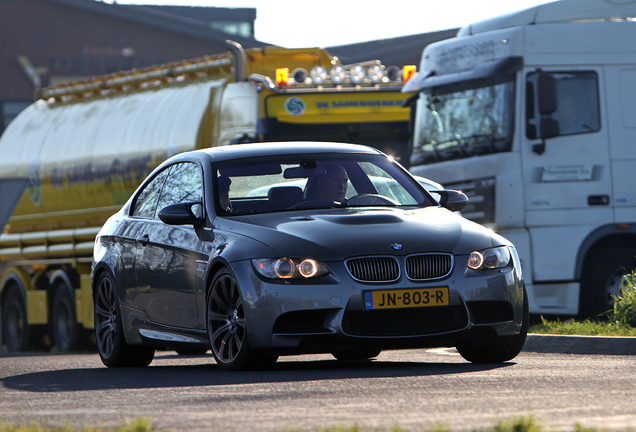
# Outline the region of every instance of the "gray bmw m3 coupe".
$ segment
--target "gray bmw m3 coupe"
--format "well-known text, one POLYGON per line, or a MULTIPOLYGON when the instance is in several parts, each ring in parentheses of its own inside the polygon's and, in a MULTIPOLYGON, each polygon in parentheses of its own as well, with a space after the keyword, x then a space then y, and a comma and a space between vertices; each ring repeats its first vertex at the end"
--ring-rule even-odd
POLYGON ((522 350, 528 327, 528 303, 518 256, 511 242, 458 214, 469 200, 461 191, 439 190, 437 200, 399 164, 375 149, 353 144, 284 142, 234 145, 182 153, 167 160, 151 173, 125 205, 102 227, 95 242, 92 276, 96 336, 100 358, 109 367, 150 365, 156 349, 174 349, 180 352, 212 352, 219 367, 228 371, 270 367, 282 355, 329 353, 342 361, 374 358, 383 350, 454 346, 470 362, 504 362, 512 359, 522 350))

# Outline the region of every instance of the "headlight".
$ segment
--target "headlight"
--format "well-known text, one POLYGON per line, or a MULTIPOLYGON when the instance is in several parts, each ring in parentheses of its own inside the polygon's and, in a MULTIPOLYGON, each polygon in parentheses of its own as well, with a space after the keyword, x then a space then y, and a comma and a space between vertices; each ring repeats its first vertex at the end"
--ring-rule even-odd
POLYGON ((509 264, 511 258, 509 249, 505 246, 498 247, 479 251, 475 251, 470 254, 467 265, 470 268, 474 270, 491 269, 503 268, 509 264))
POLYGON ((319 261, 305 258, 290 258, 285 257, 281 258, 253 259, 252 263, 256 271, 264 277, 272 279, 300 279, 317 278, 326 275, 329 271, 325 265, 319 261))

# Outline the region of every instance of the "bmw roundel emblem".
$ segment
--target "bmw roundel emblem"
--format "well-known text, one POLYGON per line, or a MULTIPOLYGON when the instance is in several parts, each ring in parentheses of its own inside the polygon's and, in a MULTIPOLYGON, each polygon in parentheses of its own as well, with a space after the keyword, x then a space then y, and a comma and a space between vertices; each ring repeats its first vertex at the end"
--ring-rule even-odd
POLYGON ((396 251, 401 251, 403 249, 403 245, 398 243, 395 243, 391 245, 391 248, 396 251))

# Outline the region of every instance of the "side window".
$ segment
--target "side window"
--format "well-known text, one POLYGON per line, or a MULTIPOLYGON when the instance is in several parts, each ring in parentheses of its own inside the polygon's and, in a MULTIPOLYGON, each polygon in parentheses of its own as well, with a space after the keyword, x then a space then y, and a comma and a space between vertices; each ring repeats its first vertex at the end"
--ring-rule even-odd
MULTIPOLYGON (((600 131, 600 119, 598 89, 598 78, 596 72, 554 72, 546 73, 553 79, 556 92, 556 109, 548 116, 558 122, 558 135, 562 136, 600 131)), ((540 122, 541 116, 538 110, 540 89, 538 89, 540 73, 530 73, 527 79, 527 102, 526 107, 527 127, 526 132, 528 138, 533 139, 540 136, 540 122)))
POLYGON ((157 209, 160 210, 166 206, 178 203, 195 202, 201 202, 203 193, 202 175, 199 166, 194 163, 181 163, 173 165, 169 175, 166 180, 158 202, 157 209))
POLYGON ((155 216, 155 212, 160 191, 168 175, 170 168, 168 168, 161 172, 149 183, 140 191, 135 200, 133 206, 132 216, 151 218, 155 216))

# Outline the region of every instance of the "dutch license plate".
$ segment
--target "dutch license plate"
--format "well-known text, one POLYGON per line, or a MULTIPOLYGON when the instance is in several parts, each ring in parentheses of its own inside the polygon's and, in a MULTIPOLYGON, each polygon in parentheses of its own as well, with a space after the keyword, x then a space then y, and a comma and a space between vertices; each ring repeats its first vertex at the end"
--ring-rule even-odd
POLYGON ((434 288, 404 289, 402 290, 388 290, 366 291, 364 294, 364 310, 395 308, 406 308, 436 306, 444 306, 449 304, 449 291, 448 287, 436 287, 434 288))

